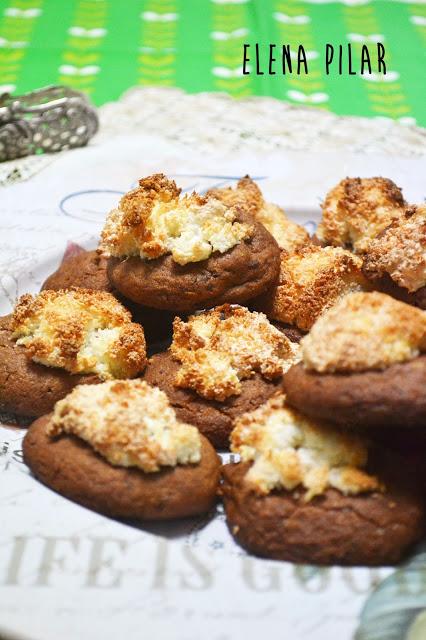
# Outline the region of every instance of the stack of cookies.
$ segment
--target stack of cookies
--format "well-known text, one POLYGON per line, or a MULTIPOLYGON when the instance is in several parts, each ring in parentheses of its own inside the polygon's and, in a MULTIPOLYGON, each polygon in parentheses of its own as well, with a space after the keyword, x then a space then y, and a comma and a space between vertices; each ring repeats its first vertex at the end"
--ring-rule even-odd
POLYGON ((24 459, 38 479, 68 498, 109 516, 142 519, 170 519, 208 512, 222 496, 230 532, 245 549, 258 555, 297 562, 375 565, 397 562, 424 533, 424 506, 418 474, 400 473, 410 451, 400 442, 423 443, 422 423, 426 417, 426 404, 422 390, 426 377, 426 208, 409 206, 395 184, 383 178, 345 179, 325 198, 322 222, 313 238, 275 205, 266 202, 257 185, 247 176, 234 187, 183 196, 174 182, 159 174, 142 179, 137 188, 126 194, 106 219, 98 250, 80 253, 65 261, 47 280, 38 296, 22 296, 11 315, 1 321, 0 338, 4 356, 0 371, 0 411, 33 420, 24 441, 24 459), (223 466, 215 450, 232 450, 241 461, 223 466))

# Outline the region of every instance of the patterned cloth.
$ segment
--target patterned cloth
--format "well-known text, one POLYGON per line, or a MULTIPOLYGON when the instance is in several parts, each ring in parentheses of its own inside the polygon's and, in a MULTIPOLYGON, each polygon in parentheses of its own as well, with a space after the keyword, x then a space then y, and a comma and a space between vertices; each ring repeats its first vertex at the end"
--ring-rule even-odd
POLYGON ((391 117, 406 123, 426 124, 424 85, 424 57, 426 34, 426 5, 424 0, 0 0, 0 91, 24 92, 46 84, 63 83, 87 92, 97 105, 115 100, 128 88, 135 85, 177 86, 191 92, 224 91, 234 96, 261 95, 277 97, 298 104, 314 104, 339 114, 391 117), (306 48, 309 63, 309 75, 242 75, 242 57, 243 43, 291 44, 295 53, 300 42, 306 48), (324 74, 324 44, 352 46, 355 70, 359 65, 359 57, 363 43, 375 51, 377 41, 383 42, 386 48, 387 76, 374 73, 370 76, 346 75, 324 74))

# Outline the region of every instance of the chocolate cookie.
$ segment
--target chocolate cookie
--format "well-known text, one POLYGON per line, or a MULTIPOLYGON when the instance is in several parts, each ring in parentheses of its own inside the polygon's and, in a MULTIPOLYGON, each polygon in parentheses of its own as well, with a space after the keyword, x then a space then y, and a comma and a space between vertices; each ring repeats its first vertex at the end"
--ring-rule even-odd
POLYGON ((378 427, 385 429, 389 427, 409 428, 414 427, 423 427, 426 419, 426 397, 424 392, 426 381, 426 356, 422 355, 410 361, 399 364, 394 364, 383 370, 351 373, 319 373, 308 370, 300 363, 290 368, 284 376, 283 384, 287 397, 288 403, 309 416, 325 419, 338 424, 365 428, 378 427))
POLYGON ((88 251, 83 250, 76 255, 71 256, 63 260, 57 270, 46 279, 41 288, 43 290, 56 290, 67 289, 71 287, 76 287, 104 291, 112 292, 113 290, 108 278, 107 271, 107 259, 99 254, 96 250, 88 251))
POLYGON ((420 539, 424 531, 424 511, 422 503, 418 496, 404 487, 388 484, 385 493, 376 492, 354 496, 346 496, 334 489, 327 489, 323 495, 314 497, 310 502, 304 501, 303 492, 276 491, 266 496, 255 493, 243 480, 250 463, 233 464, 223 467, 223 497, 228 526, 235 538, 246 550, 259 556, 300 563, 378 566, 397 563, 409 548, 420 539))
POLYGON ((19 416, 37 417, 49 412, 57 401, 65 396, 78 384, 93 384, 99 382, 99 378, 94 374, 82 375, 72 375, 65 370, 45 366, 34 362, 27 356, 25 347, 16 345, 13 339, 10 324, 11 316, 0 318, 0 412, 15 414, 19 416))
POLYGON ((247 223, 255 228, 252 235, 224 253, 215 252, 206 260, 181 265, 174 261, 170 253, 151 260, 143 260, 138 257, 121 258, 109 258, 108 273, 113 286, 127 298, 140 304, 155 308, 180 312, 188 312, 225 303, 242 303, 259 295, 274 283, 279 273, 280 253, 277 243, 263 225, 257 222, 245 213, 239 212, 236 218, 236 223, 247 223))
POLYGON ((189 389, 179 388, 173 384, 180 366, 179 362, 173 359, 169 352, 153 355, 150 360, 144 374, 143 379, 150 384, 158 387, 165 392, 179 419, 190 424, 195 425, 206 438, 217 448, 227 448, 229 443, 229 436, 233 427, 233 420, 238 416, 248 411, 252 411, 272 396, 280 388, 281 380, 268 380, 258 373, 252 377, 241 381, 241 394, 232 396, 221 402, 206 399, 189 389))
POLYGON ((43 416, 30 426, 23 443, 24 461, 39 480, 62 495, 91 509, 112 517, 162 520, 190 516, 206 512, 215 504, 217 486, 220 473, 220 460, 206 439, 202 438, 200 464, 183 465, 153 473, 145 473, 139 469, 112 466, 87 444, 75 436, 63 435, 52 440, 45 431, 51 416, 43 416))

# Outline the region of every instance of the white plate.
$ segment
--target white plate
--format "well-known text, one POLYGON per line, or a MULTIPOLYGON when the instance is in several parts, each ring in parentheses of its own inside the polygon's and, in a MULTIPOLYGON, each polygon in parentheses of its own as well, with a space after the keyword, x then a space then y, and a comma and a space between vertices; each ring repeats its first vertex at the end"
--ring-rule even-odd
MULTIPOLYGON (((426 568, 421 554, 401 576, 389 568, 367 569, 319 568, 255 559, 245 554, 233 541, 226 528, 221 508, 209 518, 158 525, 137 525, 106 518, 62 498, 33 479, 21 459, 22 430, 0 427, 0 510, 0 625, 30 640, 67 640, 101 638, 197 640, 201 637, 222 640, 244 637, 249 640, 272 634, 294 640, 327 640, 331 637, 350 640, 358 627, 357 640, 401 640, 422 606, 426 606, 422 589, 416 589, 426 568)), ((173 176, 183 188, 201 190, 220 184, 233 184, 233 178, 249 173, 258 177, 267 197, 284 206, 291 217, 310 226, 319 218, 319 202, 329 188, 344 175, 388 175, 401 184, 409 201, 422 201, 423 161, 326 154, 306 156, 300 153, 224 159, 177 156, 175 150, 149 137, 118 138, 101 146, 70 152, 29 181, 0 191, 0 314, 8 313, 19 294, 38 291, 42 281, 58 266, 68 241, 93 248, 106 212, 139 176, 161 170, 173 176)))

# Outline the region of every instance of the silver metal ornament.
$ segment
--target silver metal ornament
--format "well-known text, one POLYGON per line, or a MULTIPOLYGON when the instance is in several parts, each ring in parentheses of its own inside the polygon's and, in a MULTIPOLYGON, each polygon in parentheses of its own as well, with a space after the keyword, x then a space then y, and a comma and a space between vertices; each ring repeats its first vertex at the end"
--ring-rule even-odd
POLYGON ((32 154, 39 154, 59 151, 69 148, 84 146, 97 131, 99 123, 95 109, 83 93, 61 86, 49 86, 21 96, 13 96, 7 93, 0 95, 0 161, 11 160, 32 154))

